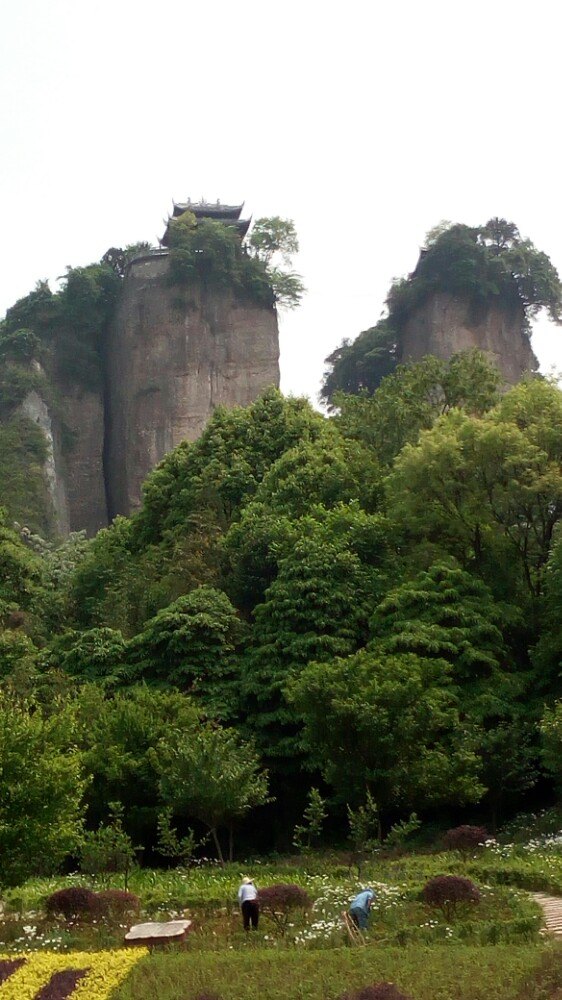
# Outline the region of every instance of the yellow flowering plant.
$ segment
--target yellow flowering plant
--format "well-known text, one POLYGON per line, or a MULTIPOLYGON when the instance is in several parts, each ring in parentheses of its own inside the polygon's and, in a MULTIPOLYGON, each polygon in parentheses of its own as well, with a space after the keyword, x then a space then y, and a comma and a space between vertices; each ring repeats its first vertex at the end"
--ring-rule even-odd
MULTIPOLYGON (((114 989, 124 980, 138 960, 149 953, 143 948, 136 948, 92 953, 84 952, 64 953, 37 952, 24 956, 25 962, 0 985, 0 1000, 34 1000, 41 989, 47 985, 54 974, 72 969, 87 970, 85 976, 79 980, 71 994, 72 1000, 109 1000, 114 989)), ((9 960, 11 956, 0 956, 0 961, 9 960)))

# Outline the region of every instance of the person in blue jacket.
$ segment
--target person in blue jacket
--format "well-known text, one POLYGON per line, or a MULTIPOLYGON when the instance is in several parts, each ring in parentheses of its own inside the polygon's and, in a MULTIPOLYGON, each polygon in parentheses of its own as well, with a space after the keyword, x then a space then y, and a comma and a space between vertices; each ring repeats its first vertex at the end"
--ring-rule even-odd
POLYGON ((363 930, 367 929, 370 912, 375 896, 374 891, 370 888, 366 888, 359 893, 351 902, 349 912, 351 918, 359 929, 363 930))

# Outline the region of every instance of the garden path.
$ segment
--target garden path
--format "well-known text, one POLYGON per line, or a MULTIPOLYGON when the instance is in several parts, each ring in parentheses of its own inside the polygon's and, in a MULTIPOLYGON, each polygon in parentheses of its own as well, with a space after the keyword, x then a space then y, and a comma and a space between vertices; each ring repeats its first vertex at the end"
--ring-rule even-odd
POLYGON ((562 897, 551 896, 544 893, 532 893, 531 895, 543 910, 545 920, 546 930, 555 937, 562 938, 562 897))

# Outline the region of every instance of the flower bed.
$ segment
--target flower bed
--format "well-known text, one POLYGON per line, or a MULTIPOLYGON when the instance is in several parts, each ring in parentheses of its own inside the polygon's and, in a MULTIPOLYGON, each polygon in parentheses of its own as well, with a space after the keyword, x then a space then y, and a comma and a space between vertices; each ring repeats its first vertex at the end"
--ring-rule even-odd
POLYGON ((123 950, 93 953, 76 953, 58 954, 45 952, 32 954, 16 961, 6 956, 0 956, 0 1000, 89 1000, 108 1000, 114 990, 127 976, 136 962, 147 953, 146 949, 123 950), (2 981, 2 969, 8 974, 2 981))

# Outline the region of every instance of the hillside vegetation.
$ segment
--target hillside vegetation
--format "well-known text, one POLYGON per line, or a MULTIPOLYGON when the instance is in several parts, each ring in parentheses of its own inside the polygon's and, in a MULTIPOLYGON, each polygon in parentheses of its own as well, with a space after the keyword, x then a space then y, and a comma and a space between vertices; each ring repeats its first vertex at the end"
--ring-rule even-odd
POLYGON ((5 884, 57 864, 81 837, 80 829, 112 826, 117 802, 123 830, 152 857, 163 837, 204 839, 220 859, 232 854, 237 837, 247 850, 290 845, 297 825, 303 838, 346 835, 348 810, 371 825, 376 839, 414 812, 433 824, 478 814, 492 828, 523 805, 534 788, 554 799, 560 778, 560 544, 557 525, 562 511, 562 395, 556 386, 536 377, 498 396, 498 375, 475 353, 399 368, 372 397, 343 399, 338 417, 326 419, 301 400, 270 391, 246 409, 217 410, 200 439, 171 452, 146 481, 142 509, 130 519, 120 518, 88 544, 78 535, 58 547, 5 523, 0 540, 0 659, 4 753, 13 755, 1 778, 5 792, 17 780, 22 801, 6 803, 1 838, 5 884), (32 834, 34 793, 48 783, 59 806, 32 834), (42 832, 40 858, 32 843, 42 832))

